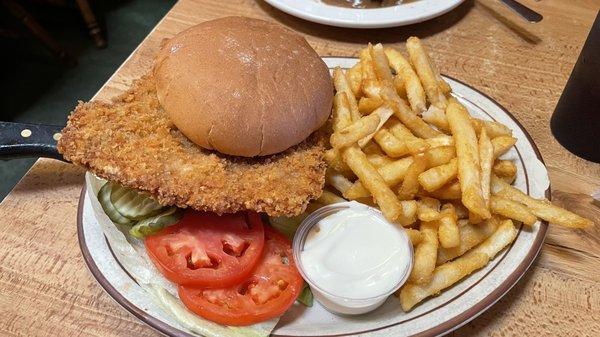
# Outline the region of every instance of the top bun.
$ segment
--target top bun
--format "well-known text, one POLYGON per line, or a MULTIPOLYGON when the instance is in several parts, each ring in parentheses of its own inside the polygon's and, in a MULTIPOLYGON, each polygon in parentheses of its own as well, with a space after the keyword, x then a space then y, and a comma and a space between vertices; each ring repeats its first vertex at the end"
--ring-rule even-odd
POLYGON ((333 95, 333 88, 328 68, 303 37, 277 24, 243 17, 226 17, 196 25, 178 34, 163 45, 157 57, 154 69, 158 99, 174 124, 190 140, 202 147, 230 155, 249 157, 269 155, 283 151, 301 142, 325 123, 330 114, 333 95))

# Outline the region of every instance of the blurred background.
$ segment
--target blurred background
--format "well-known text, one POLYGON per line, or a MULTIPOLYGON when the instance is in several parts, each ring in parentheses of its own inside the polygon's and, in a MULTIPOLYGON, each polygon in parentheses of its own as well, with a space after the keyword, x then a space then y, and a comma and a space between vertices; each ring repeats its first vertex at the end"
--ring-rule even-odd
MULTIPOLYGON (((2 67, 0 79, 0 120, 7 121, 41 123, 64 125, 68 115, 79 100, 89 100, 174 4, 176 0, 104 0, 100 1, 84 0, 0 0, 0 63, 2 67)), ((35 161, 35 159, 0 160, 0 201, 4 198, 35 161)))

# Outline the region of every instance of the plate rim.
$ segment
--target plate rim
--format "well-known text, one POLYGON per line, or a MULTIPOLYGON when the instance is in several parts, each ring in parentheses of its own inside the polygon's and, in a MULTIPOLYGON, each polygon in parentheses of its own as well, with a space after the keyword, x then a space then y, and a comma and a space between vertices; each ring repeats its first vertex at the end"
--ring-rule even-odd
MULTIPOLYGON (((396 18, 392 15, 386 18, 374 18, 359 20, 350 20, 333 17, 329 17, 312 11, 303 10, 294 5, 290 4, 285 0, 264 0, 271 6, 285 13, 304 20, 325 25, 346 28, 356 28, 371 29, 397 27, 423 22, 445 14, 456 8, 467 0, 447 0, 454 1, 447 6, 436 12, 425 12, 426 14, 417 15, 411 18, 396 18)), ((331 6, 315 0, 315 5, 326 10, 347 11, 363 11, 363 13, 384 13, 390 11, 395 6, 375 9, 355 9, 331 6)))
MULTIPOLYGON (((456 330, 476 318, 492 306, 510 291, 526 273, 535 261, 540 252, 547 235, 548 227, 548 221, 540 221, 540 227, 530 250, 522 261, 500 285, 475 304, 455 317, 436 326, 413 335, 420 337, 441 335, 456 330)), ((87 188, 84 183, 78 202, 77 217, 77 231, 78 243, 86 265, 88 269, 96 281, 111 298, 130 313, 152 328, 166 335, 178 337, 193 337, 195 336, 172 326, 146 313, 121 295, 99 269, 86 245, 83 227, 83 210, 87 188)), ((537 158, 546 167, 540 151, 530 134, 518 120, 502 105, 488 95, 458 79, 447 75, 442 75, 469 88, 492 102, 499 108, 523 131, 537 158)), ((322 59, 356 59, 355 57, 341 56, 323 56, 322 59)), ((398 324, 369 330, 361 333, 385 330, 398 324)), ((551 185, 549 184, 544 196, 551 201, 551 185)), ((347 334, 336 334, 331 336, 346 336, 347 334)), ((115 259, 120 266, 119 261, 115 259)))

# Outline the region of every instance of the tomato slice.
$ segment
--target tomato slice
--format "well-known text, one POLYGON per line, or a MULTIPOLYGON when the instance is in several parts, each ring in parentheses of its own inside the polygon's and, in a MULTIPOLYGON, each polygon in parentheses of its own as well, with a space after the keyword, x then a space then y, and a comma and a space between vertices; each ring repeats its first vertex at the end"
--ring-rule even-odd
POLYGON ((244 212, 219 216, 213 213, 190 211, 186 212, 179 222, 164 229, 155 235, 146 237, 145 244, 150 258, 166 278, 178 284, 203 287, 218 287, 229 286, 239 283, 248 277, 260 259, 264 244, 264 226, 258 213, 244 212))
POLYGON ((303 280, 294 263, 290 241, 269 227, 265 227, 265 244, 262 257, 255 270, 249 278, 237 285, 218 289, 207 289, 179 286, 179 296, 188 309, 209 320, 226 325, 248 325, 264 321, 281 315, 293 304, 303 287, 303 280))

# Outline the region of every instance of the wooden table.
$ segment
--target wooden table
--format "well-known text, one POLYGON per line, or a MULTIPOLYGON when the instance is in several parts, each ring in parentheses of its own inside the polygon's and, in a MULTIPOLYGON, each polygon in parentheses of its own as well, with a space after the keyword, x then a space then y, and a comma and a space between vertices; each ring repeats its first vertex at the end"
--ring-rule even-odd
MULTIPOLYGON (((228 15, 243 15, 276 21, 301 33, 321 55, 356 55, 358 48, 370 41, 401 47, 408 36, 417 35, 426 40, 442 72, 469 83, 494 98, 517 116, 536 141, 549 168, 554 201, 600 224, 600 209, 591 205, 590 193, 600 188, 600 165, 584 161, 567 152, 554 140, 549 129, 549 119, 578 55, 600 5, 599 0, 521 0, 543 14, 544 21, 535 25, 525 23, 493 0, 467 1, 450 13, 426 23, 393 29, 356 31, 312 24, 279 12, 262 1, 246 0, 217 1, 213 0, 181 0, 98 93, 97 99, 106 99, 126 89, 132 81, 151 67, 153 55, 162 40, 196 23, 228 15)), ((117 305, 102 291, 86 268, 78 246, 76 232, 76 212, 84 171, 74 166, 51 160, 39 160, 0 206, 0 336, 120 336, 157 334, 117 305)), ((600 233, 598 227, 583 231, 569 231, 552 226, 541 254, 532 268, 512 291, 484 314, 456 332, 456 335, 551 335, 600 336, 600 233)))

